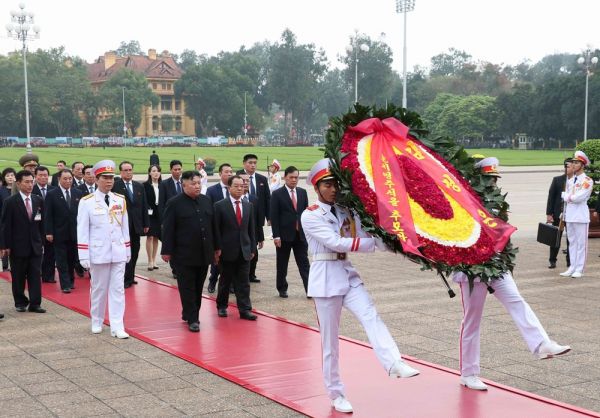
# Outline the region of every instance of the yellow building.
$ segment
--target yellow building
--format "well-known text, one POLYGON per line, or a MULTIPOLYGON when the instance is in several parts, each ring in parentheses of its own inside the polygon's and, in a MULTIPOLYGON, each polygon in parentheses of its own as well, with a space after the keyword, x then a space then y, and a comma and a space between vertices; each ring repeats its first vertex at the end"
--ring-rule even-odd
MULTIPOLYGON (((157 105, 144 107, 142 121, 136 131, 136 135, 145 137, 182 135, 189 136, 195 136, 195 124, 194 120, 185 115, 185 100, 176 99, 174 92, 174 83, 184 74, 167 50, 158 55, 155 49, 150 49, 147 55, 135 55, 123 57, 119 56, 113 51, 107 52, 87 67, 88 76, 94 91, 98 91, 101 85, 119 70, 125 68, 144 74, 151 89, 160 99, 157 105)), ((100 113, 99 119, 108 117, 108 113, 100 113)))

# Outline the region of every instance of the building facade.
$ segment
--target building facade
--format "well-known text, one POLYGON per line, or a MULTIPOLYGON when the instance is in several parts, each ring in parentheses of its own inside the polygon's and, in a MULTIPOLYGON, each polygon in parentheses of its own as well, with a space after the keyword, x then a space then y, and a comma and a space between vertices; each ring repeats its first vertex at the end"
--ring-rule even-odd
MULTIPOLYGON (((185 114, 185 100, 175 98, 174 83, 184 74, 168 51, 157 54, 156 49, 150 49, 147 55, 134 55, 123 57, 119 56, 113 51, 107 52, 87 67, 88 77, 94 91, 98 91, 102 84, 121 69, 126 68, 143 74, 146 78, 151 89, 159 98, 158 104, 144 107, 142 111, 143 115, 140 126, 136 130, 136 135, 144 137, 167 136, 195 136, 195 122, 185 114)), ((108 113, 104 112, 99 115, 100 119, 110 117, 108 113)))

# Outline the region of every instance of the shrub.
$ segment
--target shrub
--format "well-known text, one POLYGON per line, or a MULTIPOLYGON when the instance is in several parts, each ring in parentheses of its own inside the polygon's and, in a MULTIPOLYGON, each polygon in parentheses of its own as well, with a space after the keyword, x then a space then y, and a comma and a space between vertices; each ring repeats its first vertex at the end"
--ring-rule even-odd
POLYGON ((591 162, 590 166, 586 168, 586 174, 594 180, 594 191, 588 202, 588 207, 595 208, 598 197, 598 192, 600 192, 600 139, 589 139, 579 144, 576 148, 576 150, 580 150, 584 152, 590 160, 591 162))

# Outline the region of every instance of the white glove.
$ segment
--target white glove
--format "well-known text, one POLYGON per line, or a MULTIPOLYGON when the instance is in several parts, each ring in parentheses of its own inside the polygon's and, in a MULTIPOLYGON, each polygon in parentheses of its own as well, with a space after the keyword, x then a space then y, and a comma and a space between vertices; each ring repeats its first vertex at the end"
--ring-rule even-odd
POLYGON ((88 270, 90 269, 90 261, 88 260, 79 260, 80 265, 85 269, 88 270))
POLYGON ((566 200, 567 196, 567 193, 563 191, 562 193, 561 191, 561 198, 562 200, 566 200))
POLYGON ((127 256, 126 259, 126 263, 129 263, 131 259, 131 256, 127 256))
POLYGON ((388 251, 388 247, 387 246, 380 237, 373 237, 375 244, 376 248, 381 251, 388 251))

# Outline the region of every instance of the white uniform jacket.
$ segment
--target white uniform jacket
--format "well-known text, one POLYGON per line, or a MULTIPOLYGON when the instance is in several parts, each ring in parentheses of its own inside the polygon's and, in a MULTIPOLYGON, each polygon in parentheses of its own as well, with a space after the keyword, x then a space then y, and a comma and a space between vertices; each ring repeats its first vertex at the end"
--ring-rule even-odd
POLYGON ((584 174, 578 176, 574 176, 567 181, 567 185, 566 192, 564 192, 563 199, 566 203, 565 207, 565 211, 563 219, 565 222, 582 223, 590 223, 590 213, 587 204, 592 192, 594 183, 592 179, 584 174))
POLYGON ((120 262, 126 262, 131 255, 131 248, 126 203, 125 198, 121 195, 109 191, 109 206, 106 205, 104 198, 105 194, 97 190, 92 194, 88 195, 80 200, 77 221, 78 254, 80 260, 89 260, 91 264, 100 264, 120 262))
POLYGON ((361 229, 358 217, 354 218, 355 231, 353 235, 349 211, 341 206, 335 205, 337 217, 331 213, 331 205, 320 202, 305 209, 301 217, 302 226, 308 243, 308 253, 313 259, 310 269, 307 295, 311 297, 327 297, 345 295, 351 287, 362 285, 362 280, 346 255, 345 259, 318 260, 320 254, 329 254, 333 256, 337 253, 362 252, 373 252, 376 248, 374 239, 367 234, 361 229))

